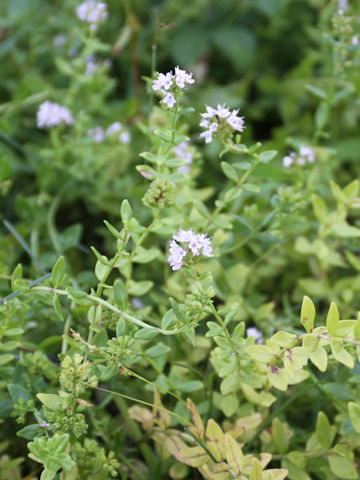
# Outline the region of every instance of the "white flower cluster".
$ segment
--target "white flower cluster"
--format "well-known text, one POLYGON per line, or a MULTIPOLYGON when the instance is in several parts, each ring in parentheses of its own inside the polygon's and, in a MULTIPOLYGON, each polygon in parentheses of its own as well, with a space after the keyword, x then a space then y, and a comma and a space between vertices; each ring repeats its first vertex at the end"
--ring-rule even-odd
POLYGON ((96 30, 99 23, 104 20, 108 17, 107 7, 106 3, 102 2, 96 2, 92 0, 87 0, 80 4, 76 9, 76 13, 79 19, 86 22, 90 24, 90 30, 96 30))
POLYGON ((173 240, 170 241, 170 245, 168 261, 173 271, 181 269, 184 257, 190 252, 193 256, 204 255, 202 256, 212 257, 212 248, 210 238, 207 237, 207 234, 195 234, 191 229, 187 230, 179 229, 178 235, 173 235, 173 240), (182 248, 177 242, 183 243, 186 249, 182 248))
POLYGON ((177 66, 175 69, 175 74, 170 71, 165 74, 157 72, 157 78, 153 80, 152 87, 153 90, 159 92, 164 96, 161 102, 165 104, 171 109, 176 103, 176 91, 178 88, 183 89, 189 84, 192 84, 196 81, 192 78, 193 74, 192 73, 188 73, 177 66))
POLYGON ((56 103, 49 101, 44 101, 39 107, 37 114, 37 128, 43 128, 47 127, 50 128, 54 126, 59 125, 64 122, 67 125, 73 125, 73 120, 72 116, 70 112, 67 108, 60 105, 56 103))
POLYGON ((178 172, 181 173, 187 174, 190 170, 190 166, 193 160, 193 156, 192 152, 189 151, 189 146, 188 142, 182 142, 173 148, 173 151, 176 156, 181 159, 187 164, 182 166, 178 167, 178 172))
POLYGON ((200 138, 204 138, 206 143, 211 143, 213 134, 216 132, 229 130, 229 126, 232 130, 242 132, 245 128, 244 121, 244 117, 239 117, 238 115, 239 109, 230 111, 230 109, 223 104, 223 105, 218 104, 216 109, 206 105, 206 112, 201 114, 202 119, 200 123, 200 127, 207 129, 200 134, 200 138))
POLYGON ((123 129, 123 125, 118 121, 111 124, 106 130, 100 126, 97 126, 94 128, 87 131, 88 136, 92 137, 96 143, 101 143, 108 137, 112 137, 118 135, 119 142, 125 144, 129 144, 131 140, 131 136, 130 133, 123 129))
POLYGON ((294 152, 290 152, 290 154, 289 155, 284 157, 283 160, 283 165, 286 169, 287 168, 294 164, 301 165, 301 166, 306 164, 307 163, 313 163, 315 160, 315 152, 313 148, 308 146, 301 145, 299 150, 299 154, 298 155, 294 152))

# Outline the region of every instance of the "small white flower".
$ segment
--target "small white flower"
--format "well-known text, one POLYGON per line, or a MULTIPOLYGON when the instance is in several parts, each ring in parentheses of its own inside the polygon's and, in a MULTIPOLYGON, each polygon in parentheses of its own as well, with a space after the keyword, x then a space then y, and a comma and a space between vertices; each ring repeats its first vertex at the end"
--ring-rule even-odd
POLYGON ((200 134, 199 138, 203 138, 205 139, 205 143, 207 144, 212 142, 212 137, 213 133, 209 130, 206 130, 200 134))
POLYGON ((216 114, 217 110, 207 105, 205 105, 206 109, 206 112, 201 114, 201 116, 205 119, 209 118, 213 118, 216 114))
POLYGON ((155 81, 154 79, 152 87, 153 90, 162 92, 163 89, 168 90, 172 87, 173 83, 174 76, 171 71, 165 74, 161 73, 158 73, 158 77, 155 81))
POLYGON ((295 158, 295 153, 293 152, 291 152, 289 156, 285 156, 283 159, 283 166, 286 168, 290 167, 294 162, 295 158))
POLYGON ((177 85, 181 88, 185 88, 186 84, 192 84, 196 81, 192 78, 193 73, 188 74, 185 70, 181 70, 178 66, 176 67, 175 68, 175 81, 177 85))
POLYGON ((96 30, 97 26, 101 21, 105 20, 108 16, 107 9, 107 5, 103 2, 96 2, 92 0, 87 0, 82 3, 76 8, 76 12, 79 19, 88 23, 89 23, 92 30, 96 30))
POLYGON ((186 255, 186 251, 179 246, 176 242, 175 240, 171 240, 170 245, 168 261, 170 264, 171 268, 175 271, 180 269, 182 265, 183 259, 186 255))
POLYGON ((176 101, 175 98, 172 93, 168 92, 169 93, 166 93, 164 97, 161 101, 161 102, 165 104, 170 108, 171 108, 175 105, 176 101))
POLYGON ((261 344, 263 343, 263 339, 262 332, 260 331, 255 327, 250 327, 246 329, 247 336, 250 337, 252 336, 255 337, 255 342, 259 344, 261 344))
POLYGON ((89 129, 87 133, 89 135, 87 136, 93 137, 94 141, 97 143, 101 143, 103 142, 105 138, 105 134, 104 129, 100 126, 96 126, 95 128, 91 129, 89 129))
POLYGON ((207 236, 207 234, 196 234, 190 229, 186 230, 180 229, 179 230, 177 235, 173 235, 173 239, 179 242, 187 245, 189 250, 193 256, 197 256, 201 254, 208 257, 212 257, 212 248, 210 239, 207 236))
POLYGON ((222 105, 218 104, 217 107, 216 111, 216 115, 220 118, 226 118, 230 115, 230 111, 228 107, 225 107, 225 104, 222 105))
POLYGON ((38 128, 43 128, 47 127, 50 128, 57 125, 64 123, 68 125, 73 125, 73 120, 72 116, 70 112, 67 108, 53 102, 49 101, 44 101, 40 106, 37 113, 37 124, 38 128))
POLYGON ((118 138, 121 143, 125 144, 129 144, 131 140, 131 136, 129 132, 125 131, 123 131, 119 136, 118 138))
POLYGON ((245 128, 244 121, 244 117, 239 117, 237 116, 238 110, 233 110, 230 115, 226 120, 226 121, 234 130, 242 132, 245 128))

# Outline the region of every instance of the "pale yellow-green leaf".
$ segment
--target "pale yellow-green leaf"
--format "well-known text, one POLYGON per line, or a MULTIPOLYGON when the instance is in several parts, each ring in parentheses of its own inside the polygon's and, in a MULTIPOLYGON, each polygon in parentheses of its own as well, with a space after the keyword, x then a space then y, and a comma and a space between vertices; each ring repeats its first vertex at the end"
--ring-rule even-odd
POLYGON ((206 464, 201 467, 200 470, 204 477, 208 480, 229 480, 229 469, 228 465, 224 462, 220 463, 218 463, 214 466, 206 464))
POLYGON ((192 447, 184 448, 180 450, 175 453, 175 457, 181 462, 193 467, 199 467, 210 461, 210 458, 203 448, 199 446, 195 446, 197 447, 192 447))
POLYGON ((308 372, 304 370, 297 370, 294 376, 292 377, 288 376, 287 381, 288 384, 290 385, 294 385, 302 382, 306 380, 309 376, 309 372, 308 372))
POLYGON ((259 395, 259 405, 263 406, 267 408, 268 408, 276 401, 276 397, 270 393, 265 391, 261 391, 259 395))
POLYGON ((225 450, 226 460, 231 469, 238 475, 242 474, 243 466, 243 455, 242 450, 240 446, 237 442, 231 435, 225 434, 225 450))
POLYGON ((329 465, 331 470, 334 474, 342 479, 354 480, 358 479, 358 475, 357 470, 353 463, 345 457, 338 455, 330 455, 328 458, 329 465))
POLYGON ((312 301, 308 296, 304 296, 302 304, 301 313, 301 321, 306 331, 309 332, 313 329, 314 325, 315 313, 315 307, 312 301))
POLYGON ((229 417, 233 415, 235 413, 239 406, 239 402, 238 397, 234 394, 228 394, 230 395, 223 396, 221 401, 221 405, 220 406, 222 411, 224 412, 225 416, 229 417))
POLYGON ((207 446, 217 461, 221 461, 225 459, 225 443, 224 434, 220 427, 213 419, 209 419, 207 424, 205 433, 207 440, 207 446))
POLYGON ((198 438, 202 438, 204 433, 204 426, 200 415, 195 404, 194 404, 190 398, 188 398, 187 401, 187 408, 190 412, 192 417, 193 423, 193 424, 188 427, 191 432, 198 438))
POLYGON ((328 314, 326 320, 326 324, 328 332, 331 337, 335 336, 338 328, 339 326, 339 314, 338 309, 335 303, 331 301, 331 303, 328 314))
POLYGON ((318 346, 320 340, 318 336, 318 335, 309 333, 311 334, 305 334, 303 338, 303 348, 307 353, 315 352, 318 346))
POLYGON ((271 337, 269 341, 278 345, 282 347, 289 348, 294 346, 297 342, 297 336, 294 334, 289 333, 284 331, 280 331, 271 337))
POLYGON ((328 215, 327 208, 325 203, 324 200, 314 193, 311 198, 313 207, 314 213, 317 219, 320 223, 326 223, 328 215))
POLYGON ((306 465, 306 459, 305 452, 301 451, 291 451, 287 456, 291 463, 297 466, 302 469, 304 469, 306 465))
POLYGON ((259 404, 259 394, 251 387, 247 384, 245 383, 241 383, 241 388, 246 399, 251 403, 255 404, 259 404))
POLYGON ((359 311, 357 318, 357 320, 354 326, 354 336, 356 340, 360 340, 360 313, 359 311))
POLYGON ((350 183, 343 189, 343 193, 345 194, 347 199, 350 200, 355 198, 359 195, 359 191, 360 183, 358 179, 354 180, 350 183))
POLYGON ((348 405, 349 414, 351 422, 355 430, 359 433, 360 433, 360 405, 353 402, 350 402, 348 405))
POLYGON ((263 474, 262 480, 283 480, 287 477, 288 473, 288 470, 286 469, 280 468, 282 469, 272 469, 264 471, 263 474))
POLYGON ((251 345, 247 347, 246 346, 245 350, 247 354, 251 356, 254 360, 265 363, 269 363, 274 357, 274 353, 268 346, 262 345, 251 345))
POLYGON ((330 425, 327 417, 324 413, 320 411, 317 418, 316 428, 315 433, 320 443, 324 448, 326 450, 330 449, 336 433, 336 427, 330 425))
POLYGON ((268 374, 268 379, 271 385, 276 388, 282 391, 286 391, 288 383, 287 375, 286 375, 285 371, 282 370, 275 367, 276 368, 271 368, 269 373, 268 374))
POLYGON ((331 180, 330 183, 331 190, 334 197, 337 201, 339 203, 343 203, 347 201, 347 197, 346 196, 341 189, 338 184, 331 180))
POLYGON ((258 459, 254 458, 253 457, 251 468, 249 480, 262 480, 262 468, 261 464, 258 459))
POLYGON ((327 368, 328 360, 327 352, 324 348, 319 346, 315 352, 310 352, 309 357, 311 361, 321 372, 325 372, 327 368))
POLYGON ((344 348, 343 344, 340 340, 333 338, 330 343, 331 347, 332 353, 336 360, 343 364, 349 368, 354 368, 354 360, 350 353, 344 348))
POLYGON ((277 417, 273 419, 272 424, 272 435, 274 444, 277 451, 281 454, 285 454, 288 450, 289 444, 289 440, 287 435, 287 431, 285 427, 277 417))

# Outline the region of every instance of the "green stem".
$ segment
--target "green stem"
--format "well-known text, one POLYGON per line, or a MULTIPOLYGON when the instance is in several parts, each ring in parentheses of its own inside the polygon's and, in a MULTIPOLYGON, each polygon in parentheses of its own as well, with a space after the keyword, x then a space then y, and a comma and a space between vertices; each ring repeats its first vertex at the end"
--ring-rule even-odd
MULTIPOLYGON (((122 311, 113 305, 109 302, 103 299, 97 297, 93 295, 87 295, 83 297, 88 299, 104 306, 120 316, 122 316, 130 322, 143 328, 152 328, 156 330, 160 333, 166 335, 172 335, 177 334, 181 332, 180 328, 169 330, 165 330, 146 323, 122 311)), ((40 286, 38 287, 34 287, 33 290, 38 291, 46 291, 71 298, 71 295, 67 291, 49 287, 40 286)))
MULTIPOLYGON (((139 444, 139 448, 145 460, 151 471, 155 471, 156 467, 156 463, 153 452, 147 444, 141 442, 143 436, 141 431, 139 427, 135 421, 129 416, 128 409, 125 401, 122 397, 126 397, 116 392, 111 392, 117 396, 114 400, 121 413, 122 416, 131 434, 138 443, 139 444)), ((104 391, 109 391, 104 389, 98 389, 104 391)))

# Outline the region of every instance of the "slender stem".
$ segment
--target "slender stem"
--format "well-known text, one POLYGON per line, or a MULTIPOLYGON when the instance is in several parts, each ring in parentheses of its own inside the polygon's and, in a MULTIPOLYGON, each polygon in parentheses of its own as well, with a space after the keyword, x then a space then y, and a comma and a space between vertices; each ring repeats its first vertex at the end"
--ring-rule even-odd
MULTIPOLYGON (((148 444, 141 443, 143 436, 139 427, 135 421, 130 417, 126 403, 124 399, 126 396, 122 395, 117 392, 110 392, 117 396, 114 400, 121 413, 122 416, 131 434, 139 444, 139 448, 151 471, 154 471, 156 468, 156 462, 153 453, 148 444)), ((109 392, 109 390, 99 389, 100 390, 109 392)))
MULTIPOLYGON (((10 300, 24 293, 18 290, 13 292, 12 293, 0 300, 0 305, 5 304, 10 300)), ((48 273, 30 283, 29 286, 30 288, 34 287, 40 283, 41 283, 51 277, 51 273, 48 273)))
MULTIPOLYGON (((83 297, 88 299, 104 306, 120 316, 122 316, 130 322, 143 328, 151 328, 156 330, 160 333, 166 335, 172 335, 177 334, 181 332, 180 328, 169 330, 165 330, 152 325, 146 323, 138 319, 127 313, 122 311, 113 305, 109 302, 93 295, 87 295, 83 297)), ((33 290, 38 291, 46 291, 71 298, 71 295, 66 290, 62 290, 54 288, 41 286, 37 287, 34 287, 33 290)))

